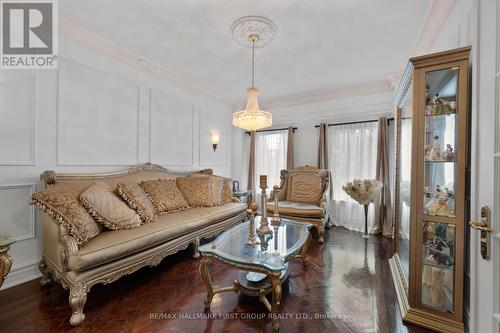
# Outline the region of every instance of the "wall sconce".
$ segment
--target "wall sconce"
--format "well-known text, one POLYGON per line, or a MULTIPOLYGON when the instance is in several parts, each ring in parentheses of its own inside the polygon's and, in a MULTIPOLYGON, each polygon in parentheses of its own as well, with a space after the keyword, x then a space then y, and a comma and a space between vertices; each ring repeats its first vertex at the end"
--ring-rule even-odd
POLYGON ((216 132, 211 132, 211 141, 213 148, 214 152, 216 151, 220 138, 220 134, 216 132))

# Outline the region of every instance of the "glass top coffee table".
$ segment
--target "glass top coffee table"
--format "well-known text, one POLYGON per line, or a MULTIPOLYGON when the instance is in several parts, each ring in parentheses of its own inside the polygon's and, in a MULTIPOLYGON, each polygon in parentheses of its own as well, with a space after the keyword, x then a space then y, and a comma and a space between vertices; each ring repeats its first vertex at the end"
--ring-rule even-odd
MULTIPOLYGON (((200 272, 207 289, 207 297, 205 301, 205 308, 209 308, 214 295, 218 293, 232 291, 258 297, 271 313, 273 332, 279 332, 279 325, 277 315, 282 293, 281 286, 288 276, 288 261, 293 258, 301 258, 303 265, 307 264, 306 252, 311 240, 310 229, 313 224, 283 220, 273 225, 269 217, 269 225, 264 232, 258 232, 258 244, 251 245, 247 243, 250 225, 249 221, 235 226, 219 235, 215 240, 198 248, 201 255, 200 272), (232 286, 220 288, 215 287, 210 277, 208 265, 211 261, 220 262, 240 271, 238 280, 234 281, 232 286), (272 292, 272 300, 270 304, 265 295, 272 292)), ((259 229, 260 217, 255 217, 255 229, 259 229)))

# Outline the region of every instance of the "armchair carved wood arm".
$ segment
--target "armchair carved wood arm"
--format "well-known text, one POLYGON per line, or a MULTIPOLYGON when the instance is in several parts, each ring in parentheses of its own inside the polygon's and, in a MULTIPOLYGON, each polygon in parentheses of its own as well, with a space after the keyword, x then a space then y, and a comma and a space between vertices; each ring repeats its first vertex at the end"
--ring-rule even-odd
MULTIPOLYGON (((286 170, 281 170, 280 176, 281 180, 279 188, 278 199, 278 209, 281 217, 297 221, 312 223, 318 231, 318 240, 321 244, 324 240, 324 231, 328 224, 330 216, 330 193, 331 189, 330 186, 331 176, 330 171, 307 166, 286 170)), ((274 203, 269 203, 267 207, 268 212, 274 213, 274 203)), ((271 191, 271 197, 274 198, 274 193, 271 191)))

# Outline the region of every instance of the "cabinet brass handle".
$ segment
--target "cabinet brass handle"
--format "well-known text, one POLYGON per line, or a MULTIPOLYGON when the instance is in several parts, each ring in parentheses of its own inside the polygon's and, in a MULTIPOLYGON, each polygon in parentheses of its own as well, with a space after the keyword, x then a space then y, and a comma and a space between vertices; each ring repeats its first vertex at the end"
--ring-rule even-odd
POLYGON ((494 231, 494 230, 490 228, 486 225, 485 224, 480 222, 470 221, 469 223, 472 228, 478 230, 488 232, 490 233, 494 231))

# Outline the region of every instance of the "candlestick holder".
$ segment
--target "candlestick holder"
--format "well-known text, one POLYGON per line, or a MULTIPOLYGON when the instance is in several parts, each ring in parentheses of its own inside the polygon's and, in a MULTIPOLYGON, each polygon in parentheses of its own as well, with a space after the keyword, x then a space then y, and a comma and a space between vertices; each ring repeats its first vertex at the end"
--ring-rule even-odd
POLYGON ((253 246, 259 244, 256 237, 255 230, 255 215, 257 211, 257 205, 253 202, 248 210, 247 208, 247 213, 249 217, 249 224, 248 237, 246 242, 245 243, 246 245, 253 246))
POLYGON ((267 184, 261 182, 260 186, 261 188, 261 224, 269 222, 267 220, 267 194, 266 192, 267 184))
POLYGON ((274 206, 274 212, 272 220, 272 224, 275 225, 280 223, 281 219, 279 215, 278 204, 278 195, 280 191, 279 188, 279 186, 275 185, 273 188, 274 206))

